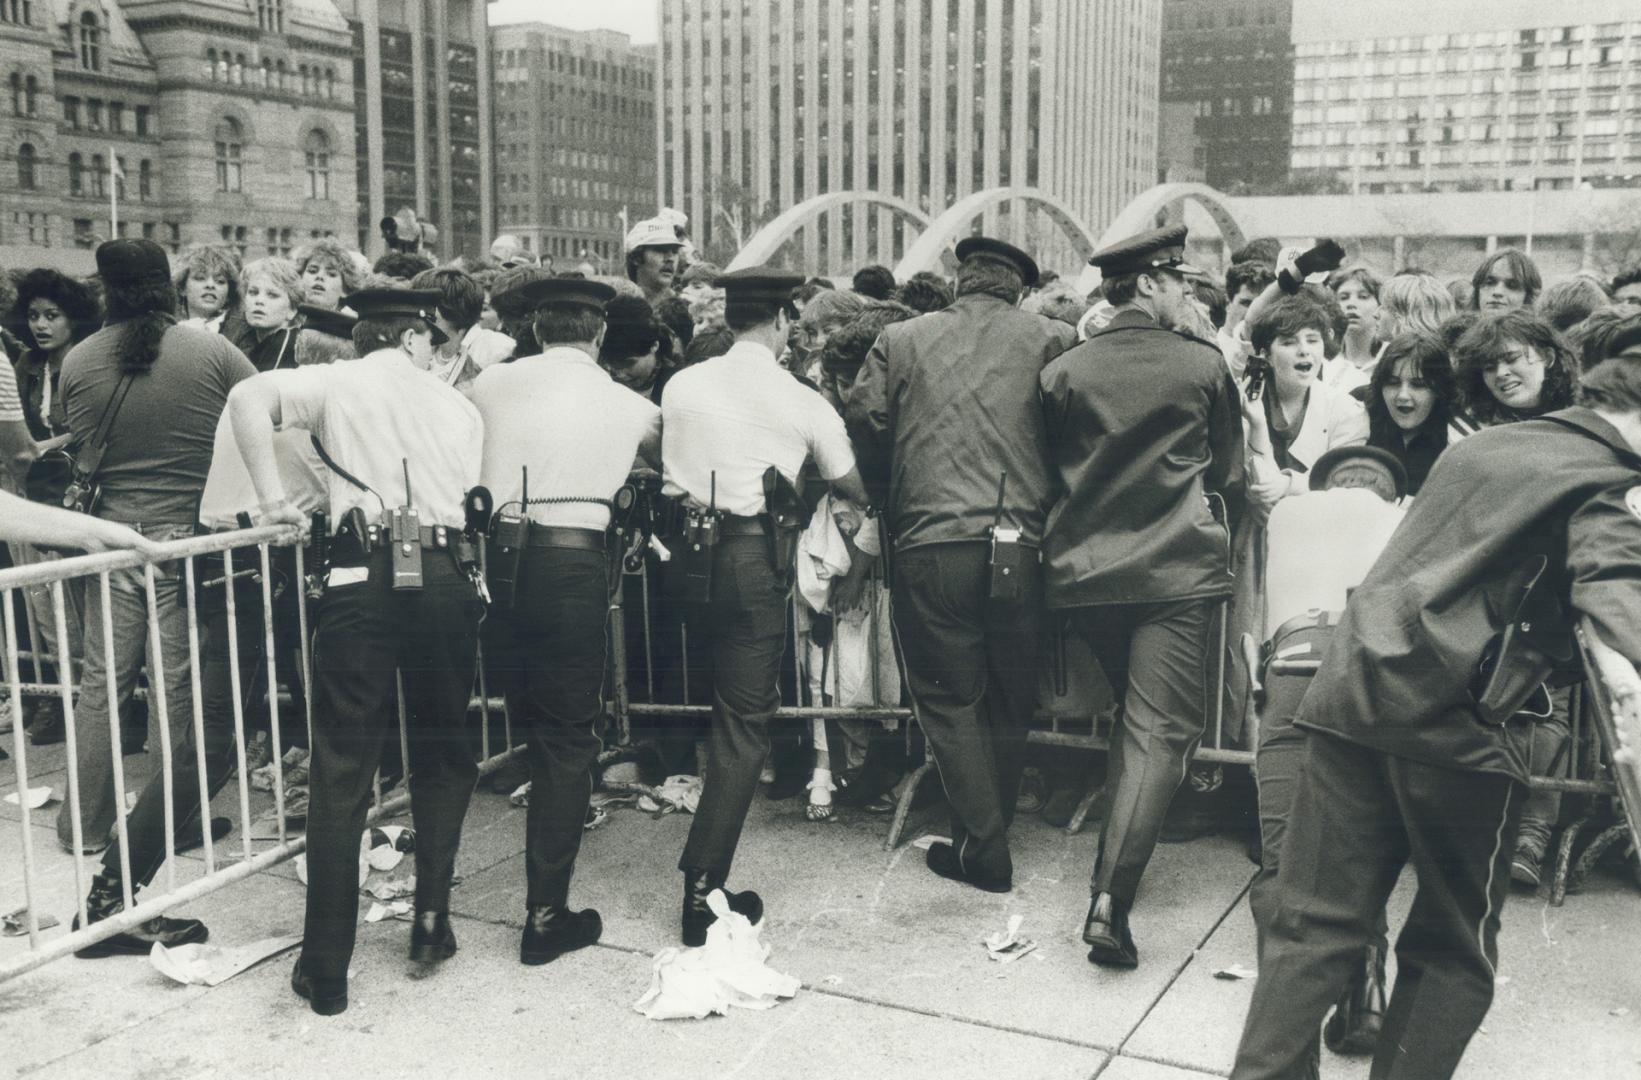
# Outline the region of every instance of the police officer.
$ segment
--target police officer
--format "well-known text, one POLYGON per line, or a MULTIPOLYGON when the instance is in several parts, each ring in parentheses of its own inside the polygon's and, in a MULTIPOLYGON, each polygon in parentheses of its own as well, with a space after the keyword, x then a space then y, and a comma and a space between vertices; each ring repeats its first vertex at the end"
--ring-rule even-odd
MULTIPOLYGON (((766 495, 767 481, 793 485, 808 457, 835 493, 865 506, 866 496, 842 420, 818 393, 802 384, 778 364, 777 354, 796 315, 790 296, 803 278, 763 266, 726 274, 719 280, 726 293, 725 320, 737 339, 727 353, 677 372, 662 400, 664 492, 682 501, 694 525, 670 544, 675 555, 668 581, 680 580, 686 599, 701 616, 690 620, 691 629, 700 628, 711 667, 712 718, 703 791, 679 865, 685 876, 682 925, 685 945, 701 945, 714 917, 706 901, 712 891, 724 885, 769 745, 768 723, 779 704, 778 680, 785 638, 791 548, 777 543, 766 495)), ((755 922, 762 916, 762 899, 748 891, 726 894, 732 908, 755 922)))
POLYGON ((456 951, 447 913, 454 859, 478 770, 463 730, 472 690, 478 625, 484 605, 468 570, 458 563, 466 493, 477 483, 483 443, 482 419, 466 398, 427 372, 440 334, 432 319, 438 293, 375 287, 354 293, 343 302, 360 316, 353 332, 358 361, 261 374, 237 386, 229 401, 236 440, 259 498, 263 521, 303 524, 304 515, 287 502, 272 448, 274 428, 306 428, 323 448, 335 531, 326 588, 317 609, 313 653, 313 734, 307 838, 308 892, 303 950, 292 973, 292 988, 323 1015, 347 1008, 347 974, 358 918, 358 846, 375 773, 394 708, 396 670, 402 674, 409 722, 410 788, 417 838, 415 915, 410 959, 431 964, 456 951))
POLYGON ((1038 281, 1038 267, 1026 252, 998 240, 973 236, 958 243, 957 299, 946 309, 886 327, 868 354, 846 406, 852 431, 869 461, 888 461, 886 520, 895 544, 892 584, 893 619, 917 716, 938 766, 952 815, 952 843, 931 845, 926 863, 936 874, 994 892, 1012 888, 1012 862, 1005 830, 1013 817, 1027 730, 1036 702, 1041 580, 1037 552, 1051 495, 1049 447, 1037 398, 1037 378, 1046 363, 1075 343, 1071 326, 1017 309, 1021 295, 1038 281))
POLYGON ((591 767, 601 745, 594 725, 602 710, 607 618, 611 596, 610 504, 637 459, 654 468, 660 461, 660 409, 613 381, 596 360, 605 328, 604 305, 616 292, 599 281, 562 278, 532 281, 524 298, 535 305, 534 334, 544 352, 484 370, 473 384, 471 397, 484 420, 483 484, 494 497, 499 517, 489 562, 496 608, 490 625, 510 642, 495 660, 511 715, 527 730, 531 783, 526 842, 527 909, 520 959, 533 966, 596 942, 602 929, 597 911, 568 909, 567 897, 591 792, 591 767), (510 521, 518 524, 516 536, 502 536, 510 521))
POLYGON ((1490 1006, 1495 986, 1498 929, 1528 777, 1533 729, 1522 713, 1549 711, 1542 682, 1577 655, 1570 639, 1574 618, 1586 615, 1603 641, 1632 662, 1641 659, 1641 345, 1635 355, 1607 359, 1584 375, 1583 405, 1474 435, 1446 450, 1379 559, 1353 594, 1293 722, 1306 735, 1276 877, 1257 880, 1250 898, 1260 935, 1258 978, 1232 1076, 1238 1080, 1315 1076, 1317 1025, 1355 970, 1404 864, 1411 861, 1419 884, 1411 913, 1397 943, 1398 973, 1371 1070, 1375 1079, 1450 1077, 1490 1006))
POLYGON ((1101 841, 1091 881, 1092 901, 1083 936, 1095 964, 1133 968, 1139 959, 1128 925, 1129 910, 1173 796, 1205 727, 1214 652, 1213 613, 1231 589, 1227 522, 1210 508, 1210 495, 1224 508, 1242 505, 1244 447, 1237 394, 1218 349, 1184 332, 1194 318, 1184 253, 1186 229, 1174 226, 1133 237, 1092 256, 1114 314, 1106 326, 1042 371, 1042 401, 1062 495, 1050 515, 1044 542, 1047 606, 1064 613, 1088 643, 1122 706, 1120 729, 1112 734, 1101 841))

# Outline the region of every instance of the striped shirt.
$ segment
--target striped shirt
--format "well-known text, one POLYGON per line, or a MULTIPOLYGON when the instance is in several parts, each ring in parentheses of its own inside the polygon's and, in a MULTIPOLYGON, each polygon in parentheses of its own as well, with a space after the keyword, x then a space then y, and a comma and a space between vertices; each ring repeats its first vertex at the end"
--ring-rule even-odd
POLYGON ((0 422, 22 422, 26 420, 13 366, 0 354, 0 422))

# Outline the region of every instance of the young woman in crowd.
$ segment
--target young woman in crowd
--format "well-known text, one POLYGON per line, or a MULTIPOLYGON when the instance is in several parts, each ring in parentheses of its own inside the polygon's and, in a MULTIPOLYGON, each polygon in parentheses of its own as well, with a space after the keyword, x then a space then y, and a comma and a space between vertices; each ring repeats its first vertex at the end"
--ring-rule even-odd
POLYGON ((1409 495, 1416 495, 1437 458, 1450 445, 1477 429, 1463 412, 1458 385, 1444 342, 1432 332, 1412 331, 1389 340, 1375 369, 1366 402, 1369 431, 1368 444, 1393 454, 1402 464, 1407 476, 1409 495))
POLYGON ((606 330, 598 361, 615 381, 659 404, 665 383, 677 369, 672 349, 673 339, 666 326, 662 324, 647 300, 637 295, 619 295, 606 304, 606 330))
POLYGON ((334 310, 340 307, 342 298, 364 287, 366 272, 352 252, 335 238, 326 237, 318 239, 296 251, 294 260, 305 294, 304 303, 325 310, 334 310))
POLYGON ((296 308, 304 293, 302 282, 294 263, 284 258, 271 256, 248 263, 240 275, 239 285, 245 321, 250 327, 250 337, 243 348, 247 357, 259 372, 296 366, 297 339, 302 325, 296 308))
MULTIPOLYGON (((8 323, 20 328, 24 349, 14 368, 27 430, 26 441, 33 440, 35 452, 66 442, 69 437, 68 419, 59 385, 63 362, 72 347, 98 329, 102 311, 95 291, 84 282, 51 269, 38 268, 20 277, 8 323)), ((81 656, 79 625, 72 615, 67 622, 67 640, 59 643, 48 586, 31 586, 23 590, 43 651, 52 656, 81 656)), ((66 739, 62 704, 57 697, 36 698, 27 725, 37 746, 59 743, 66 739)), ((32 544, 19 542, 9 545, 13 565, 24 566, 57 557, 32 544)))
POLYGON ((1327 284, 1341 308, 1346 321, 1346 327, 1336 359, 1348 363, 1364 376, 1371 374, 1376 358, 1377 315, 1380 305, 1381 282, 1378 276, 1362 265, 1337 271, 1329 277, 1327 284))
POLYGON ((1421 272, 1403 272, 1392 277, 1381 285, 1378 296, 1378 306, 1375 316, 1375 336, 1381 342, 1388 342, 1406 333, 1418 331, 1437 335, 1442 326, 1455 312, 1456 306, 1451 292, 1435 276, 1421 272))
POLYGON ((836 290, 825 290, 815 295, 805 307, 801 316, 792 329, 787 353, 783 360, 789 371, 818 386, 822 375, 820 367, 822 353, 830 335, 852 322, 865 311, 867 301, 858 293, 836 290))
MULTIPOLYGON (((1531 311, 1516 308, 1479 315, 1459 339, 1453 349, 1461 390, 1474 417, 1485 426, 1494 426, 1537 417, 1575 404, 1578 380, 1576 356, 1549 323, 1531 311)), ((1562 807, 1559 792, 1539 790, 1532 792, 1524 806, 1512 866, 1512 877, 1520 884, 1536 887, 1540 878, 1540 867, 1562 807)), ((1568 691, 1563 688, 1550 693, 1550 713, 1533 725, 1531 773, 1541 776, 1561 776, 1569 763, 1568 691)))
POLYGON ((176 290, 181 300, 179 315, 183 321, 213 332, 223 333, 231 339, 238 337, 231 317, 238 307, 238 280, 241 269, 241 259, 230 247, 213 245, 195 248, 183 257, 175 279, 176 290))
POLYGON ((1536 265, 1528 255, 1515 248, 1503 248, 1486 257, 1472 276, 1470 307, 1482 311, 1500 311, 1518 307, 1533 308, 1542 288, 1542 277, 1536 265))

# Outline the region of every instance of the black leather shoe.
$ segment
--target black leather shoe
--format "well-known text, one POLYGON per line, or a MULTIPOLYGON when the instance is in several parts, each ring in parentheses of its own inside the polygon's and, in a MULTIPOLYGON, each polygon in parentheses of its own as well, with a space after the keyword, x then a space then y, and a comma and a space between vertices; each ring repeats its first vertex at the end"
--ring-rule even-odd
POLYGON ((291 988, 299 996, 309 1001, 312 1011, 320 1015, 334 1015, 344 1012, 348 1008, 347 978, 315 978, 304 974, 300 957, 293 968, 291 979, 291 988))
MULTIPOLYGON (((176 851, 180 853, 203 848, 204 844, 202 832, 191 830, 178 836, 176 851)), ((211 839, 213 844, 220 842, 232 831, 232 821, 226 817, 213 817, 210 822, 211 839)))
POLYGON ((1138 963, 1137 949, 1129 931, 1127 906, 1108 893, 1094 894, 1082 934, 1083 941, 1091 947, 1088 956, 1089 961, 1098 965, 1134 969, 1138 963))
POLYGON ((733 892, 724 888, 724 876, 712 871, 686 870, 682 917, 682 939, 685 946, 699 946, 705 944, 708 928, 717 918, 706 901, 713 889, 722 889, 731 910, 743 916, 751 923, 756 924, 762 919, 764 911, 763 903, 757 892, 751 891, 733 892))
POLYGON ((1385 958, 1378 946, 1367 946, 1363 966, 1346 990, 1324 1028, 1323 1037, 1329 1049, 1341 1055, 1371 1055, 1375 1053, 1379 1042, 1386 1006, 1385 977, 1385 958))
POLYGON ((948 843, 935 842, 927 850, 926 863, 929 869, 938 875, 956 881, 993 893, 1006 893, 1012 889, 1011 875, 1004 876, 990 875, 975 872, 973 868, 965 869, 952 845, 948 843))
POLYGON ((601 917, 595 909, 572 911, 566 908, 550 905, 528 907, 520 951, 520 963, 533 966, 546 964, 566 953, 592 945, 598 941, 602 930, 601 917))
POLYGON ((30 743, 35 746, 46 746, 66 743, 66 725, 62 713, 46 717, 29 729, 30 743))
MULTIPOLYGON (((199 920, 171 918, 160 916, 145 922, 134 928, 76 951, 75 955, 82 959, 98 959, 118 955, 149 955, 155 942, 170 948, 207 941, 209 934, 207 927, 199 920)), ((118 881, 99 873, 94 879, 86 903, 89 925, 94 925, 124 910, 122 890, 118 881)), ((74 930, 80 929, 80 921, 77 915, 71 924, 74 930)))
POLYGON ((457 950, 457 944, 450 925, 448 914, 443 912, 417 912, 413 922, 409 955, 410 960, 419 963, 435 963, 452 957, 457 950))

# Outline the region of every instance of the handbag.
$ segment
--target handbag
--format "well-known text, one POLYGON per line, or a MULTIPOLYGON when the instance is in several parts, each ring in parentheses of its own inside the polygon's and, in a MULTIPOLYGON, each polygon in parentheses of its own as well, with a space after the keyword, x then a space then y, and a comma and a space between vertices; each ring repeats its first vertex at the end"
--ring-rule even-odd
POLYGON ((83 513, 94 513, 100 499, 100 487, 95 480, 109 436, 134 376, 126 374, 107 404, 91 436, 48 450, 31 464, 24 481, 28 499, 83 513))

